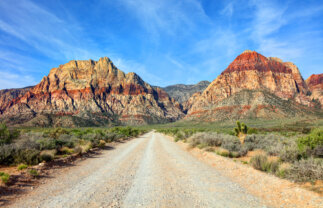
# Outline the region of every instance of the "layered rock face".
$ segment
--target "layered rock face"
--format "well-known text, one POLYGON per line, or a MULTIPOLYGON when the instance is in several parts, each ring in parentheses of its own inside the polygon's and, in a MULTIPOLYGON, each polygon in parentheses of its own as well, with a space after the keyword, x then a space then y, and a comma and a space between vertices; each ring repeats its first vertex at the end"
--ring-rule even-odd
POLYGON ((307 84, 311 92, 311 98, 319 101, 322 109, 323 107, 323 73, 321 74, 314 74, 309 77, 306 81, 307 84))
POLYGON ((40 83, 21 96, 8 103, 2 110, 1 118, 9 122, 13 120, 17 123, 24 123, 29 122, 30 125, 64 125, 65 122, 68 125, 90 125, 88 124, 100 125, 104 124, 108 121, 132 124, 155 123, 160 122, 173 121, 182 117, 183 113, 174 104, 168 94, 161 89, 155 89, 145 82, 136 73, 130 73, 126 74, 115 67, 109 58, 105 57, 97 61, 90 60, 86 61, 72 61, 51 70, 48 76, 44 77, 40 83))
POLYGON ((208 81, 202 81, 194 85, 189 85, 181 84, 171 85, 163 88, 168 94, 178 102, 183 104, 184 102, 188 101, 193 94, 198 92, 202 92, 209 86, 210 82, 208 81))
POLYGON ((280 106, 285 102, 270 102, 269 97, 274 97, 283 101, 291 101, 296 105, 300 104, 308 106, 312 106, 313 104, 308 96, 308 88, 297 67, 293 64, 289 62, 284 62, 277 58, 268 58, 254 51, 245 51, 240 55, 207 87, 203 93, 192 100, 192 106, 188 111, 187 119, 192 119, 202 117, 209 117, 214 120, 223 119, 229 117, 246 117, 250 116, 259 117, 266 117, 264 113, 254 113, 258 105, 263 109, 268 108, 270 113, 276 108, 276 112, 282 116, 291 116, 294 114, 283 110, 284 106, 280 106), (232 108, 241 108, 244 110, 238 112, 232 111, 232 108), (238 96, 233 96, 243 91, 248 91, 252 94, 243 93, 238 96), (213 116, 220 115, 217 117, 213 116))
POLYGON ((31 89, 33 87, 24 87, 26 88, 9 89, 0 90, 0 111, 1 113, 1 109, 5 108, 8 103, 14 99, 23 95, 31 89))

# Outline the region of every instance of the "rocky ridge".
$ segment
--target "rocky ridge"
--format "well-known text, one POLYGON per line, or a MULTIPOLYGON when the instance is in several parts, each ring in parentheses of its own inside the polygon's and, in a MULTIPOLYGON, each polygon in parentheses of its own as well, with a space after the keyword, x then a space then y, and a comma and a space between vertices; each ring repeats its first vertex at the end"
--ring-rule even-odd
POLYGON ((311 92, 311 98, 318 101, 322 109, 323 107, 323 73, 319 74, 314 74, 309 77, 306 81, 307 85, 311 92))
POLYGON ((130 73, 126 74, 113 65, 112 61, 109 58, 105 57, 97 61, 90 60, 86 61, 71 61, 56 68, 51 69, 49 75, 44 77, 39 84, 30 89, 13 99, 8 101, 6 105, 1 107, 1 112, 0 119, 10 123, 29 125, 33 126, 38 125, 44 126, 51 125, 61 126, 62 125, 74 126, 85 125, 103 125, 109 122, 116 122, 128 124, 139 124, 175 121, 184 115, 179 108, 174 106, 174 100, 170 98, 166 92, 159 88, 154 88, 144 81, 136 73, 130 73))
POLYGON ((210 83, 209 81, 200 81, 200 82, 194 85, 191 85, 179 84, 167 86, 162 88, 165 91, 173 98, 178 102, 183 104, 184 102, 188 101, 193 94, 198 92, 202 92, 207 88, 210 83))

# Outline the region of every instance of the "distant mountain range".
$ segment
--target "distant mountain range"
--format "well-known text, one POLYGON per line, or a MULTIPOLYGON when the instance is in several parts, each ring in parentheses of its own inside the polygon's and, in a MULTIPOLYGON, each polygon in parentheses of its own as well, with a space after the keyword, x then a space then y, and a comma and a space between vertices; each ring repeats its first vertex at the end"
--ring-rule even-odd
POLYGON ((292 63, 283 61, 278 58, 266 57, 254 51, 248 50, 239 55, 213 82, 202 81, 195 85, 185 85, 181 84, 164 87, 153 87, 144 81, 135 73, 126 74, 113 65, 112 61, 106 57, 102 58, 98 61, 71 61, 51 70, 36 86, 19 89, 0 90, 0 121, 13 125, 32 126, 96 126, 122 124, 143 124, 172 122, 180 119, 189 120, 198 120, 207 122, 218 120, 246 118, 264 118, 268 119, 300 117, 316 117, 323 118, 323 74, 313 75, 305 82, 297 67, 292 63))
POLYGON ((189 100, 189 99, 194 93, 198 92, 202 92, 209 86, 210 82, 208 81, 202 81, 194 85, 190 85, 180 84, 172 85, 165 87, 161 88, 165 91, 173 98, 174 98, 176 102, 183 103, 189 100))

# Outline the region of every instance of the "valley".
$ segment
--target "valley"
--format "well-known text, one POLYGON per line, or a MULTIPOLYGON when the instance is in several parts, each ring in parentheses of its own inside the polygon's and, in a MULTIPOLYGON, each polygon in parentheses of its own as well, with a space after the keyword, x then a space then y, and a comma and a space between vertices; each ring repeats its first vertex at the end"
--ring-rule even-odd
POLYGON ((116 67, 109 58, 103 57, 97 61, 91 60, 71 61, 51 70, 37 85, 19 89, 0 90, 0 178, 0 205, 11 207, 197 207, 322 207, 323 179, 323 113, 322 108, 323 86, 322 74, 314 75, 304 80, 298 68, 292 62, 284 62, 279 58, 266 57, 254 51, 245 50, 212 82, 202 81, 194 85, 174 85, 166 87, 158 87, 150 85, 133 72, 125 73, 116 67))

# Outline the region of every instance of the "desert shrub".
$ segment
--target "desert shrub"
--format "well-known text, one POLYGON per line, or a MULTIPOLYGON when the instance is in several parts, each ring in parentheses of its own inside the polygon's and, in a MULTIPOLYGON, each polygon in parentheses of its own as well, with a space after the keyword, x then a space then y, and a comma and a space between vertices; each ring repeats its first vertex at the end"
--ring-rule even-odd
POLYGON ((74 153, 74 150, 71 148, 65 146, 59 149, 59 154, 64 154, 69 155, 74 153))
POLYGON ((321 159, 310 158, 308 159, 303 159, 299 161, 297 161, 293 164, 292 165, 286 176, 286 177, 295 181, 300 181, 298 182, 307 181, 323 180, 323 160, 321 159))
POLYGON ((221 146, 221 145, 223 141, 226 137, 227 135, 220 134, 212 132, 207 132, 209 133, 203 132, 198 132, 200 133, 193 134, 188 140, 191 144, 194 147, 200 144, 205 144, 208 146, 221 146))
POLYGON ((15 143, 17 149, 40 149, 40 144, 37 143, 38 140, 44 139, 43 134, 40 132, 27 132, 27 133, 20 135, 20 136, 15 143))
POLYGON ((23 170, 29 167, 25 164, 21 164, 19 165, 18 165, 17 169, 19 170, 23 170))
POLYGON ((40 151, 35 149, 21 149, 21 147, 17 147, 14 143, 9 145, 4 145, 0 147, 0 164, 9 165, 14 164, 18 164, 23 163, 31 165, 39 163, 39 155, 40 151))
POLYGON ((40 156, 39 158, 40 151, 35 149, 19 149, 21 150, 17 150, 14 156, 14 164, 24 163, 30 165, 38 164, 40 161, 40 156))
POLYGON ((10 175, 8 173, 0 172, 0 177, 3 184, 7 184, 8 183, 10 179, 10 175))
POLYGON ((14 163, 15 149, 15 145, 11 144, 5 144, 7 145, 0 146, 0 164, 6 165, 10 165, 10 164, 14 163))
POLYGON ((267 172, 275 173, 279 168, 279 163, 276 161, 272 161, 268 160, 268 157, 264 155, 257 155, 253 157, 252 157, 250 161, 251 164, 255 169, 267 172))
POLYGON ((48 137, 56 139, 60 139, 58 138, 63 134, 69 134, 69 132, 65 129, 58 127, 60 128, 55 128, 48 131, 49 132, 44 132, 46 133, 48 137))
POLYGON ((230 151, 232 151, 239 152, 242 148, 242 146, 239 140, 235 137, 234 137, 227 135, 223 141, 222 145, 221 146, 221 147, 230 151))
POLYGON ((308 135, 297 140, 297 144, 300 151, 303 152, 303 156, 305 157, 312 156, 316 156, 315 152, 319 153, 317 155, 318 157, 320 154, 320 149, 322 149, 323 147, 323 130, 321 129, 315 129, 308 135))
POLYGON ((78 154, 82 154, 82 147, 80 146, 76 146, 73 150, 75 154, 80 155, 78 154))
POLYGON ((286 178, 286 175, 289 173, 291 165, 289 164, 291 163, 284 163, 280 164, 278 169, 275 174, 277 176, 281 178, 286 178))
POLYGON ((248 128, 247 134, 250 134, 248 135, 253 134, 257 134, 258 132, 259 131, 255 128, 248 128))
POLYGON ((228 150, 224 149, 221 149, 221 148, 217 150, 216 153, 217 154, 224 157, 229 157, 230 156, 230 152, 228 150))
POLYGON ((270 155, 278 155, 284 148, 284 146, 289 145, 293 143, 292 139, 288 139, 278 135, 272 134, 262 135, 258 135, 252 134, 254 135, 247 135, 244 142, 245 147, 250 151, 256 149, 261 149, 265 151, 270 155))
POLYGON ((83 154, 88 152, 93 146, 91 142, 92 141, 88 141, 82 140, 80 143, 81 153, 83 154))
POLYGON ((35 177, 39 175, 38 171, 35 169, 29 169, 28 172, 31 176, 35 177))
POLYGON ((117 141, 117 139, 119 139, 117 134, 113 132, 110 132, 106 133, 103 137, 106 142, 110 142, 117 141))
POLYGON ((39 139, 35 142, 39 144, 39 150, 47 150, 56 149, 57 145, 56 140, 52 138, 41 138, 39 139))
POLYGON ((66 134, 61 134, 58 138, 57 140, 56 138, 56 146, 63 147, 63 146, 71 148, 73 148, 78 141, 78 139, 74 136, 73 136, 66 134))
POLYGON ((279 154, 278 154, 280 159, 285 162, 289 162, 292 163, 301 159, 301 154, 296 144, 297 143, 293 143, 289 145, 287 145, 281 150, 279 154))
POLYGON ((0 123, 0 145, 7 144, 11 142, 10 132, 9 131, 6 125, 7 124, 0 123))
POLYGON ((45 150, 40 153, 40 157, 41 161, 43 161, 48 162, 53 160, 57 152, 56 150, 45 150))
POLYGON ((104 148, 106 144, 107 143, 103 140, 100 140, 98 146, 100 148, 104 148))

